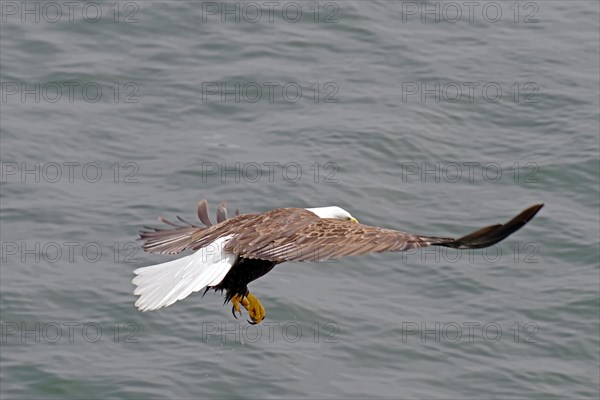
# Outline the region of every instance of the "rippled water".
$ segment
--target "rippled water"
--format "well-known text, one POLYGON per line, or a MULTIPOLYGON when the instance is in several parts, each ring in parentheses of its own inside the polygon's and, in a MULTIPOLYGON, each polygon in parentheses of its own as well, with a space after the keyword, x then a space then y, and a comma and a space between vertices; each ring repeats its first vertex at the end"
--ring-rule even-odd
POLYGON ((599 393, 599 42, 599 4, 593 1, 475 2, 472 10, 463 3, 367 2, 317 2, 283 2, 258 8, 241 3, 155 2, 87 3, 55 7, 35 2, 1 2, 2 147, 1 390, 2 398, 382 398, 596 398, 599 393), (266 323, 255 328, 233 318, 219 295, 193 296, 163 311, 143 314, 135 310, 131 279, 134 268, 170 259, 141 253, 135 240, 139 227, 155 223, 157 215, 194 218, 198 199, 223 200, 247 213, 285 206, 342 205, 363 223, 428 234, 459 235, 486 224, 502 222, 532 203, 545 202, 545 209, 526 227, 491 251, 369 255, 328 263, 285 263, 249 286, 266 307, 266 323))

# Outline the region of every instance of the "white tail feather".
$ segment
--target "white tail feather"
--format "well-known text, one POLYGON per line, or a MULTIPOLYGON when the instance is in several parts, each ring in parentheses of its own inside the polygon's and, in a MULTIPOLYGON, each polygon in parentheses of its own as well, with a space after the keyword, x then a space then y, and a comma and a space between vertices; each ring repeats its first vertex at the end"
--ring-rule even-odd
POLYGON ((219 239, 191 255, 175 260, 164 263, 136 269, 134 272, 137 276, 131 281, 137 286, 133 293, 140 296, 134 305, 142 311, 156 310, 170 305, 208 286, 216 286, 222 281, 235 262, 237 255, 230 253, 224 253, 223 248, 230 236, 219 239))

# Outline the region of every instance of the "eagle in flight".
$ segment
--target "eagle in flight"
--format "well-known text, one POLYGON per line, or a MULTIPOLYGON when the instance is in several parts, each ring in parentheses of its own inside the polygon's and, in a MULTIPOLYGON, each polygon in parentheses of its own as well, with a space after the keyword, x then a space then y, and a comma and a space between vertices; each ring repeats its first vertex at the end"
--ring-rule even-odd
POLYGON ((247 310, 251 324, 261 323, 265 316, 265 311, 260 301, 249 292, 247 285, 272 270, 275 265, 288 261, 309 261, 318 262, 347 256, 378 252, 405 251, 428 246, 441 246, 459 249, 472 249, 483 248, 496 244, 522 227, 536 215, 544 204, 539 204, 531 206, 506 223, 488 226, 459 238, 427 236, 360 224, 350 213, 340 207, 300 208, 278 208, 259 214, 241 214, 236 210, 235 215, 228 219, 226 204, 222 202, 216 212, 217 224, 213 224, 209 217, 207 201, 203 200, 198 203, 198 218, 204 226, 194 225, 178 217, 179 225, 160 217, 159 220, 171 226, 166 229, 145 227, 140 233, 145 251, 156 254, 177 254, 185 250, 194 250, 193 254, 169 262, 136 269, 133 283, 136 287, 133 294, 140 296, 135 304, 140 311, 147 311, 160 309, 203 289, 225 292, 225 303, 231 302, 233 315, 241 313, 240 304, 247 310))

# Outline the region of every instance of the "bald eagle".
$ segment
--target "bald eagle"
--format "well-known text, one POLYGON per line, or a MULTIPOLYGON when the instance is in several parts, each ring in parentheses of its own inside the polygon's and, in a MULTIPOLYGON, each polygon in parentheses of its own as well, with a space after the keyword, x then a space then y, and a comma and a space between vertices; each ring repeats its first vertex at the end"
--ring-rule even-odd
POLYGON ((158 219, 172 227, 165 229, 145 227, 140 233, 144 251, 156 254, 177 254, 185 250, 195 250, 193 254, 169 262, 136 269, 133 283, 136 287, 133 294, 140 296, 134 305, 141 311, 158 310, 205 288, 204 294, 210 289, 225 291, 225 304, 231 302, 233 315, 241 313, 240 304, 247 310, 251 324, 259 323, 265 318, 265 311, 260 301, 249 292, 247 285, 272 270, 275 265, 288 261, 323 261, 348 256, 377 252, 404 251, 433 245, 459 249, 471 249, 484 248, 499 242, 522 227, 536 215, 544 204, 539 204, 529 207, 505 224, 491 225, 459 238, 426 236, 360 224, 350 213, 340 207, 300 208, 278 208, 259 214, 240 214, 237 210, 232 218, 228 219, 226 204, 222 202, 217 211, 217 224, 213 224, 209 217, 207 201, 203 200, 198 203, 198 218, 205 226, 194 225, 178 217, 180 224, 173 223, 161 217, 158 219))

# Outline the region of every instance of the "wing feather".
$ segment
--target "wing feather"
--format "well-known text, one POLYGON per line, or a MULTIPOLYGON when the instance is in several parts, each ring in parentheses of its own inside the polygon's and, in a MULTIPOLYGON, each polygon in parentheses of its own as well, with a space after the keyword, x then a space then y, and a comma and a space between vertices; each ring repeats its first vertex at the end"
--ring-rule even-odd
POLYGON ((227 220, 227 206, 225 202, 221 202, 217 210, 217 223, 220 223, 226 220, 227 220))
POLYGON ((359 224, 339 219, 322 219, 308 210, 297 208, 279 208, 260 214, 241 214, 229 219, 223 220, 226 215, 223 211, 217 213, 218 224, 214 226, 208 218, 206 202, 201 201, 198 208, 198 217, 208 227, 204 228, 194 226, 180 219, 189 225, 180 226, 170 223, 175 229, 143 231, 139 234, 145 242, 144 249, 149 252, 165 254, 174 254, 187 249, 196 250, 204 247, 224 236, 232 236, 224 249, 229 252, 247 258, 268 260, 276 262, 293 261, 321 261, 348 256, 370 253, 398 251, 405 251, 432 245, 466 249, 488 247, 502 240, 519 229, 535 216, 544 204, 535 205, 526 209, 507 223, 488 226, 458 239, 443 237, 426 236, 383 228, 359 224))
POLYGON ((291 261, 322 261, 330 259, 375 252, 394 251, 403 251, 429 245, 428 241, 419 235, 388 229, 353 223, 349 221, 334 219, 317 219, 289 234, 275 235, 260 238, 260 235, 239 235, 233 238, 230 244, 236 246, 237 253, 242 257, 264 259, 278 262, 291 261))
POLYGON ((277 262, 292 261, 319 261, 369 253, 405 251, 432 245, 466 249, 488 247, 502 240, 522 227, 537 214, 544 204, 539 204, 528 208, 505 224, 492 225, 457 239, 446 237, 427 236, 360 224, 338 219, 322 219, 298 218, 300 214, 275 214, 273 219, 267 219, 257 225, 256 229, 236 235, 227 245, 230 249, 235 245, 235 253, 243 257, 269 260, 277 262))

